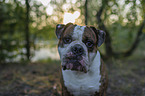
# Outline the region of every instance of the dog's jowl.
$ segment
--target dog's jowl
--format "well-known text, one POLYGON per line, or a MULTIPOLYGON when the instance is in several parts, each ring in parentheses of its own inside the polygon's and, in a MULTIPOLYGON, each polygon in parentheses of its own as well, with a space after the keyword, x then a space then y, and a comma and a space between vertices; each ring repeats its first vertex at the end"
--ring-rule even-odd
POLYGON ((99 30, 94 27, 83 26, 75 25, 71 23, 67 24, 68 25, 58 24, 56 27, 56 35, 59 40, 58 49, 61 61, 61 72, 62 76, 61 80, 62 90, 62 96, 105 96, 107 87, 107 76, 105 71, 105 67, 101 59, 100 54, 97 48, 100 46, 101 46, 105 39, 105 32, 101 30, 99 30))

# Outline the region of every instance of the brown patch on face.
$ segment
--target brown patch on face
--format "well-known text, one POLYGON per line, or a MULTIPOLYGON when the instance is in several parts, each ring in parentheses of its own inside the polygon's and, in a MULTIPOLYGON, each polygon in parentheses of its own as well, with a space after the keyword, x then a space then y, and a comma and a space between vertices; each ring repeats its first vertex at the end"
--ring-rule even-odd
POLYGON ((83 34, 83 41, 86 45, 87 42, 92 42, 93 44, 93 46, 92 47, 88 47, 88 52, 96 52, 97 50, 97 39, 96 35, 92 29, 87 26, 86 27, 83 34))
POLYGON ((72 37, 70 36, 72 36, 75 25, 72 24, 64 26, 66 27, 63 32, 59 41, 58 46, 60 47, 64 47, 64 45, 63 38, 67 37, 72 39, 72 37))

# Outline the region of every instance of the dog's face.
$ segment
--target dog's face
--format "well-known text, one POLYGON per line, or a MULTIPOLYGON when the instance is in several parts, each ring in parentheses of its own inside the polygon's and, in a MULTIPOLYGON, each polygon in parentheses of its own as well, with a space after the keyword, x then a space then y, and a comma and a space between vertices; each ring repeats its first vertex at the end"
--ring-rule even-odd
POLYGON ((96 54, 97 50, 97 45, 98 47, 104 42, 105 36, 105 32, 101 30, 97 30, 97 29, 93 27, 89 27, 85 26, 74 25, 71 23, 70 23, 66 25, 60 24, 59 23, 56 27, 56 35, 59 40, 58 49, 60 57, 62 63, 61 63, 63 70, 72 70, 84 72, 86 73, 89 69, 90 64, 91 65, 94 58, 96 54))

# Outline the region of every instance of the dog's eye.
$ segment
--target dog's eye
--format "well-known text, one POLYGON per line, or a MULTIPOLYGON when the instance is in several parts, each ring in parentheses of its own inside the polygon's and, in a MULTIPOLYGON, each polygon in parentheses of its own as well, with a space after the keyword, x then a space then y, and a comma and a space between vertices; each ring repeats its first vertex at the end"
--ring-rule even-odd
POLYGON ((72 39, 70 38, 64 38, 63 40, 65 44, 68 44, 72 42, 72 39))
POLYGON ((89 41, 88 41, 87 40, 86 45, 88 48, 94 47, 92 46, 94 45, 93 42, 89 41))

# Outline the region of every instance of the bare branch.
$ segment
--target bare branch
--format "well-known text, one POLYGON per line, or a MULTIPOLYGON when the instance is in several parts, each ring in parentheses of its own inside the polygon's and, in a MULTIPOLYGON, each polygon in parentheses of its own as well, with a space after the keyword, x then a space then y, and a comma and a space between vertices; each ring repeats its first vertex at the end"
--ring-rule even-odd
POLYGON ((131 48, 126 52, 124 54, 125 57, 130 56, 132 54, 139 44, 140 40, 140 38, 143 32, 142 32, 145 25, 145 20, 144 20, 141 25, 139 29, 135 40, 134 43, 133 43, 131 48))

